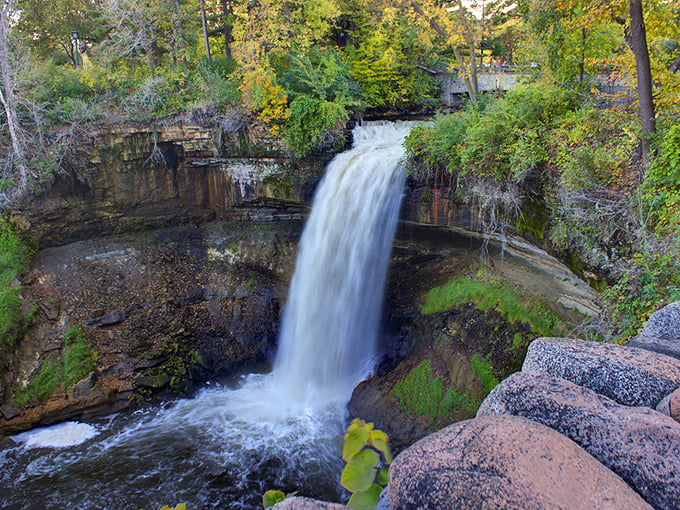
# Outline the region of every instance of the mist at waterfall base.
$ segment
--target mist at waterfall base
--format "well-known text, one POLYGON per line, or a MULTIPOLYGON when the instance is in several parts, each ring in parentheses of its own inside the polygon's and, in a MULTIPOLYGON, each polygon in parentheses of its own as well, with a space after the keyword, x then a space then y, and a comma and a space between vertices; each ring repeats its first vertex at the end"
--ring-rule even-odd
POLYGON ((346 406, 354 386, 365 377, 374 362, 384 282, 399 209, 405 172, 398 165, 404 154, 402 143, 411 126, 407 123, 371 123, 355 128, 353 149, 338 155, 330 164, 318 190, 300 244, 299 253, 283 317, 277 357, 271 373, 249 375, 230 386, 207 386, 194 397, 88 424, 61 424, 58 428, 31 431, 14 437, 13 446, 0 448, 0 507, 7 509, 64 507, 77 508, 155 509, 167 504, 187 503, 189 508, 261 508, 261 496, 267 489, 297 490, 307 496, 338 501, 344 496, 338 482, 341 469, 342 436, 347 422, 346 406))

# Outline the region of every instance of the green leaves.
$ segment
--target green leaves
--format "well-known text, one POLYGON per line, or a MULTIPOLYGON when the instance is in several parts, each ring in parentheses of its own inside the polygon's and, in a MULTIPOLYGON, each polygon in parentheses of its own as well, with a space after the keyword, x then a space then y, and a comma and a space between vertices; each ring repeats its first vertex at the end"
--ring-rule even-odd
POLYGON ((380 456, 375 450, 366 449, 358 452, 351 458, 343 470, 341 477, 341 484, 347 489, 352 492, 359 492, 366 491, 372 484, 376 477, 377 471, 377 467, 380 461, 380 456))
POLYGON ((264 493, 262 500, 264 509, 269 508, 284 500, 286 496, 282 491, 278 490, 269 490, 264 493))
POLYGON ((347 463, 342 473, 340 483, 353 494, 348 503, 348 507, 358 510, 372 510, 376 506, 380 495, 388 480, 388 470, 385 466, 389 465, 392 461, 392 454, 390 449, 388 436, 383 431, 375 429, 373 423, 367 423, 359 419, 355 419, 348 428, 344 438, 343 458, 347 463))
POLYGON ((373 510, 376 506, 383 488, 381 485, 376 484, 372 484, 366 491, 354 493, 348 502, 347 506, 355 510, 373 510))

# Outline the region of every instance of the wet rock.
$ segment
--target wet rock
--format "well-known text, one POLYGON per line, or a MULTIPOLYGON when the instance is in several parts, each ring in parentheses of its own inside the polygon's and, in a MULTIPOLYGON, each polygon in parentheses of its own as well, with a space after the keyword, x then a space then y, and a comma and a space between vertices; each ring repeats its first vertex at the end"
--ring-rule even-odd
POLYGON ((346 510, 347 507, 341 504, 325 502, 303 497, 293 497, 291 498, 287 498, 273 507, 275 510, 346 510))
POLYGON ((75 384, 70 388, 68 392, 69 398, 78 399, 83 398, 87 398, 93 394, 96 381, 96 372, 90 372, 87 376, 75 384))
POLYGON ((479 418, 454 424, 421 440, 400 454, 390 467, 389 500, 391 510, 414 509, 435 509, 510 508, 526 510, 552 508, 587 509, 644 509, 652 508, 618 476, 609 470, 569 439, 549 428, 524 418, 509 416, 492 416, 479 418))
POLYGON ((611 344, 603 344, 575 339, 551 338, 538 338, 530 344, 523 366, 523 371, 537 371, 566 379, 574 383, 591 389, 614 400, 622 405, 656 407, 663 397, 680 386, 680 360, 662 354, 640 349, 611 344))
POLYGON ((630 407, 621 405, 593 391, 560 378, 537 372, 519 372, 512 375, 495 388, 484 401, 478 412, 478 416, 508 415, 524 417, 547 426, 571 439, 603 464, 619 475, 648 502, 657 508, 673 509, 680 500, 680 424, 656 411, 645 407, 630 407))
POLYGON ((634 347, 660 353, 680 359, 680 340, 676 339, 666 339, 657 337, 641 336, 643 335, 630 339, 626 344, 627 347, 634 347))
POLYGON ((368 422, 373 422, 377 428, 384 431, 388 434, 392 448, 398 451, 409 445, 434 430, 423 420, 419 420, 416 416, 407 415, 400 410, 397 401, 389 396, 389 392, 381 385, 379 380, 367 380, 360 383, 354 390, 348 406, 350 416, 360 418, 368 422))
POLYGON ((120 323, 126 318, 126 314, 123 310, 110 313, 104 314, 88 322, 85 324, 97 327, 103 327, 115 325, 120 323))
POLYGON ((134 364, 134 369, 137 371, 141 371, 158 366, 165 362, 167 360, 167 356, 156 356, 154 357, 148 358, 140 360, 134 364))
POLYGON ((170 382, 170 377, 166 374, 163 373, 158 375, 152 376, 140 376, 134 379, 134 385, 136 387, 158 389, 163 387, 170 382))
POLYGON ((680 302, 674 302, 657 311, 652 314, 645 324, 642 331, 642 336, 659 338, 665 340, 678 340, 680 344, 680 302))
POLYGON ((18 410, 14 405, 10 404, 6 404, 0 407, 0 413, 5 419, 10 420, 18 416, 19 415, 19 411, 18 410))

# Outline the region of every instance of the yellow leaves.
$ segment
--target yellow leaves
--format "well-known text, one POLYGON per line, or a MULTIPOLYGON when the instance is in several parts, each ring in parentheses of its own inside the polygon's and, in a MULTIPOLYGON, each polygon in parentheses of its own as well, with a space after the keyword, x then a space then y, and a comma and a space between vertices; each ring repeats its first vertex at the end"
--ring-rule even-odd
POLYGON ((277 83, 275 74, 268 65, 255 65, 243 73, 243 82, 240 88, 244 104, 250 111, 259 112, 259 120, 268 124, 274 122, 281 122, 285 121, 288 115, 287 108, 287 96, 282 86, 277 83))

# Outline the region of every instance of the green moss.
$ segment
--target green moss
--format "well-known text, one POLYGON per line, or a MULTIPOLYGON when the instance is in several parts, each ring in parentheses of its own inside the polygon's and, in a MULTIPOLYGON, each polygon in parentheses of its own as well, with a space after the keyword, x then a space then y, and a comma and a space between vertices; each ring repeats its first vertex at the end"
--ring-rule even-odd
POLYGON ((64 338, 63 360, 64 382, 66 389, 79 381, 94 369, 94 363, 96 359, 96 355, 92 347, 86 340, 84 333, 80 327, 74 326, 68 330, 64 338))
POLYGON ((444 422, 451 422, 454 416, 463 409, 472 416, 481 404, 479 400, 475 399, 468 393, 462 393, 454 386, 444 392, 444 380, 440 377, 433 377, 431 364, 430 360, 424 360, 405 377, 398 382, 390 394, 399 400, 399 405, 403 411, 423 417, 432 426, 438 419, 444 422))
POLYGON ((32 250, 26 241, 20 238, 15 227, 11 222, 0 218, 0 372, 4 371, 8 353, 22 336, 28 323, 28 318, 24 315, 19 295, 21 286, 14 286, 17 275, 27 264, 32 250))
POLYGON ((49 360, 43 363, 38 373, 31 377, 27 385, 17 390, 15 394, 15 403, 21 407, 26 407, 32 402, 45 402, 58 388, 63 387, 65 391, 82 379, 94 369, 94 363, 96 359, 96 353, 86 339, 82 330, 78 325, 69 329, 64 337, 61 354, 55 359, 49 360))
POLYGON ((492 364, 487 360, 484 359, 477 353, 472 356, 470 360, 471 366, 474 372, 480 379, 485 388, 489 392, 499 384, 499 382, 496 378, 492 364))
POLYGON ((540 336, 552 336, 560 333, 564 325, 557 315, 545 304, 522 296, 507 282, 466 277, 456 279, 442 286, 431 289, 424 297, 420 310, 425 315, 444 312, 455 306, 471 302, 480 310, 496 309, 507 316, 507 320, 511 322, 518 321, 529 324, 534 332, 540 336))
POLYGON ((444 394, 444 386, 441 377, 432 378, 431 362, 425 359, 421 364, 416 367, 404 378, 397 382, 391 394, 399 399, 402 409, 423 417, 431 424, 433 424, 438 414, 439 406, 444 394))
POLYGON ((469 414, 475 414, 481 403, 479 400, 475 399, 468 393, 463 394, 456 388, 451 387, 445 394, 439 406, 439 415, 443 417, 451 417, 464 408, 469 414))

